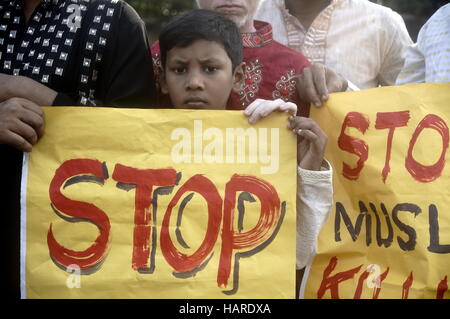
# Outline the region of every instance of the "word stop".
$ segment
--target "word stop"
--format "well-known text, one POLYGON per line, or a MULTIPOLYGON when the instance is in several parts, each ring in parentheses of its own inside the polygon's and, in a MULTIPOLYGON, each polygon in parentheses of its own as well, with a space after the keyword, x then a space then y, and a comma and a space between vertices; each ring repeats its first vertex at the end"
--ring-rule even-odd
MULTIPOLYGON (((205 176, 198 174, 191 177, 180 186, 170 201, 163 216, 159 239, 162 253, 167 262, 180 277, 186 277, 199 271, 207 263, 220 234, 221 244, 217 283, 219 287, 227 287, 232 268, 232 260, 235 255, 249 256, 263 250, 275 237, 283 221, 285 210, 285 202, 281 203, 276 190, 271 184, 257 177, 234 174, 226 184, 224 198, 222 198, 213 182, 205 176), (196 193, 202 196, 207 204, 208 219, 206 233, 198 249, 190 256, 179 251, 174 244, 171 235, 170 218, 174 209, 186 193, 196 193), (235 212, 243 209, 240 200, 242 194, 252 194, 260 200, 260 213, 256 226, 245 232, 236 231, 234 226, 235 212)), ((49 188, 51 206, 57 215, 70 222, 90 222, 98 228, 99 235, 89 248, 83 251, 74 251, 59 244, 53 233, 51 223, 47 235, 48 248, 53 261, 62 268, 74 264, 79 265, 82 274, 92 273, 100 269, 107 256, 110 240, 111 230, 110 221, 106 213, 93 204, 70 199, 63 195, 62 188, 81 182, 94 182, 102 184, 109 178, 106 164, 94 159, 72 159, 63 163, 56 171, 49 188)), ((126 190, 135 189, 135 209, 133 239, 132 268, 143 273, 151 273, 150 256, 156 244, 151 245, 152 233, 152 216, 149 212, 156 204, 154 191, 158 187, 172 190, 178 184, 179 174, 173 169, 139 169, 118 164, 114 168, 112 179, 117 182, 117 188, 126 190)), ((240 268, 233 266, 235 273, 240 268)), ((240 259, 235 256, 235 264, 240 259)), ((238 278, 237 274, 232 278, 238 278)))

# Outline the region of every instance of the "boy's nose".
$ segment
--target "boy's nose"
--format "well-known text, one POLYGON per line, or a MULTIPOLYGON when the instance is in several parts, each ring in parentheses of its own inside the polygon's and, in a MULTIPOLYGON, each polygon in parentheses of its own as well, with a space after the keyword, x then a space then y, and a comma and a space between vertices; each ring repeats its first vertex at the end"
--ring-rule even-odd
POLYGON ((203 89, 204 87, 204 81, 200 73, 198 72, 191 72, 188 77, 187 80, 186 85, 186 89, 191 90, 196 90, 203 89))

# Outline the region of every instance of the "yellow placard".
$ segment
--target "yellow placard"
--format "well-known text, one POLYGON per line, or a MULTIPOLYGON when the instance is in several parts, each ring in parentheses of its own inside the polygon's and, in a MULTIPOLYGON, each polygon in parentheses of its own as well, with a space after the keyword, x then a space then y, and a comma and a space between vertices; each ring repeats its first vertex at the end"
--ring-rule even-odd
POLYGON ((59 107, 45 109, 46 133, 30 154, 24 156, 22 188, 22 220, 21 261, 22 297, 27 298, 256 298, 293 298, 295 293, 295 250, 296 138, 287 128, 287 114, 274 114, 251 127, 242 112, 59 107))
POLYGON ((450 167, 449 163, 450 83, 438 83, 379 88, 357 92, 333 94, 322 109, 312 109, 312 116, 330 137, 326 156, 334 168, 334 204, 329 218, 319 236, 318 253, 312 266, 307 271, 302 294, 306 298, 377 298, 381 299, 450 298, 449 286, 450 268, 450 167))

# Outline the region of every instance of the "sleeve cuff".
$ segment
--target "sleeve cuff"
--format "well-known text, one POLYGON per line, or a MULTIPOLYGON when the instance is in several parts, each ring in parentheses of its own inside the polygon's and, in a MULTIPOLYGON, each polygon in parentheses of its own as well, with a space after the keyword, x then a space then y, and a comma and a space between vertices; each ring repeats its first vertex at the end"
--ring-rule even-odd
POLYGON ((52 105, 53 106, 73 106, 77 105, 76 101, 71 98, 71 97, 67 95, 62 93, 58 93, 52 105))
POLYGON ((303 180, 315 180, 313 181, 322 180, 329 180, 333 173, 331 164, 326 160, 324 159, 322 163, 321 170, 319 171, 306 170, 298 166, 298 176, 303 180))

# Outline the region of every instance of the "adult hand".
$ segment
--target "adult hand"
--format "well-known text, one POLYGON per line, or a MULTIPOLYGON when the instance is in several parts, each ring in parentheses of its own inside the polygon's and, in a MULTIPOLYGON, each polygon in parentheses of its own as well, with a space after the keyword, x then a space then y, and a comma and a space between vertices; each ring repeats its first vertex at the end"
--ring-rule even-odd
POLYGON ((13 96, 11 96, 14 85, 14 76, 9 75, 1 73, 0 74, 0 102, 2 102, 12 97, 13 96))
POLYGON ((44 120, 44 112, 38 105, 28 100, 20 98, 12 98, 0 103, 0 144, 6 144, 25 152, 31 152, 32 148, 43 135, 45 123, 44 120))
POLYGON ((328 98, 328 93, 341 92, 347 91, 348 81, 331 69, 324 65, 319 63, 315 63, 310 66, 303 69, 302 73, 298 77, 297 88, 300 98, 307 103, 312 103, 316 106, 321 106, 328 98))
POLYGON ((324 157, 325 150, 328 139, 326 135, 316 122, 309 118, 295 116, 291 116, 289 119, 289 124, 288 128, 292 130, 296 135, 300 136, 299 142, 297 148, 297 160, 300 167, 307 170, 320 170, 324 157))
POLYGON ((271 113, 275 111, 285 112, 290 114, 295 115, 297 111, 297 105, 290 102, 286 102, 281 99, 278 99, 273 101, 269 100, 257 99, 249 105, 244 111, 244 115, 249 118, 249 123, 252 124, 256 123, 259 119, 267 116, 271 113))
POLYGON ((52 105, 57 95, 57 92, 34 80, 26 77, 20 76, 14 76, 0 73, 0 102, 2 102, 12 98, 21 98, 26 99, 35 103, 42 106, 48 106, 52 105))

